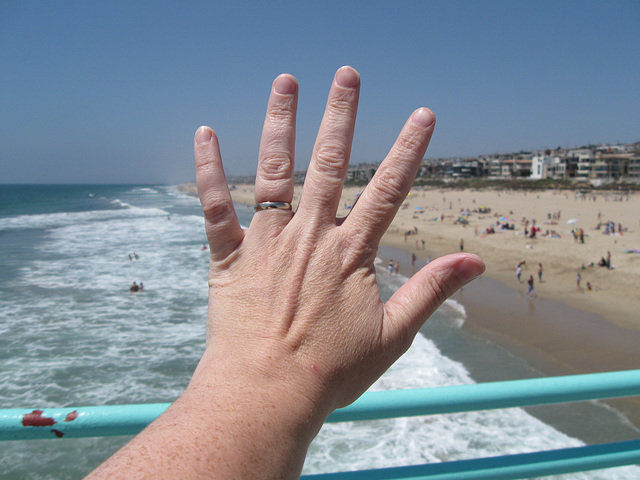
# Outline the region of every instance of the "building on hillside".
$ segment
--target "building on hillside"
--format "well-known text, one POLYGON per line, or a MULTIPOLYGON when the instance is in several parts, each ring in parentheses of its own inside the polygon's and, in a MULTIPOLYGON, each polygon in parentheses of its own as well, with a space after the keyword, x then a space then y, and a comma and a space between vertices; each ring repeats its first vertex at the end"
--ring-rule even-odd
POLYGON ((575 179, 581 181, 588 181, 591 171, 591 167, 594 162, 595 164, 595 152, 591 149, 577 149, 566 152, 571 156, 575 158, 577 162, 577 167, 575 179))
POLYGON ((568 178, 567 175, 566 162, 558 156, 550 156, 541 154, 537 154, 532 157, 530 178, 536 180, 549 178, 554 179, 564 179, 568 178))
POLYGON ((622 146, 600 146, 600 147, 577 149, 566 152, 577 160, 577 168, 575 179, 581 181, 588 181, 595 185, 598 185, 628 177, 636 178, 637 172, 632 151, 622 146))
POLYGON ((627 172, 628 178, 636 181, 640 181, 640 155, 632 155, 629 159, 628 168, 627 172))
POLYGON ((482 177, 484 173, 484 163, 477 159, 462 159, 453 162, 450 167, 449 176, 454 179, 467 178, 475 178, 482 177))
POLYGON ((621 177, 626 176, 629 160, 633 154, 629 153, 607 153, 597 152, 595 160, 591 166, 592 167, 590 177, 590 182, 603 183, 619 180, 621 177))
POLYGON ((346 181, 351 182, 359 183, 364 182, 369 182, 374 175, 377 170, 378 164, 359 164, 351 167, 347 170, 346 181))
POLYGON ((306 176, 306 170, 297 170, 299 171, 294 171, 294 183, 297 184, 303 184, 305 180, 306 176))
POLYGON ((432 159, 428 160, 423 160, 417 174, 417 178, 446 178, 451 170, 452 160, 448 159, 432 159))

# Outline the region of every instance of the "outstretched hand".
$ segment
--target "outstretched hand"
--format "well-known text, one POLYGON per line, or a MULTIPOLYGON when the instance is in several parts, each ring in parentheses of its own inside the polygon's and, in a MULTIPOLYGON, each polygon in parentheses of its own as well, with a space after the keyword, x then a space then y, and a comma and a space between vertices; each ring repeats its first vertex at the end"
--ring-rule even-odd
MULTIPOLYGON (((154 478, 229 478, 297 478, 309 444, 331 411, 355 401, 409 346, 423 323, 447 297, 485 270, 478 256, 462 253, 438 258, 419 271, 384 304, 380 297, 374 265, 379 242, 410 189, 434 129, 436 117, 425 107, 413 112, 381 165, 346 219, 336 217, 350 156, 360 85, 359 73, 349 67, 342 67, 334 78, 297 210, 271 209, 256 212, 247 231, 238 222, 225 177, 217 137, 209 127, 198 128, 194 141, 197 182, 211 252, 206 350, 186 391, 172 407, 96 473, 113 478, 133 478, 132 471, 154 478)), ((294 77, 284 74, 273 82, 260 146, 255 191, 255 202, 293 202, 294 147, 298 85, 294 77)))
MULTIPOLYGON (((208 320, 208 352, 219 362, 232 357, 231 372, 258 385, 286 378, 290 395, 306 397, 327 414, 337 407, 345 406, 362 394, 409 346, 422 323, 454 291, 484 270, 478 257, 466 254, 446 257, 430 264, 399 290, 386 304, 381 301, 375 275, 374 262, 379 242, 410 189, 434 129, 436 117, 425 107, 413 112, 388 155, 346 219, 335 218, 348 165, 356 117, 360 84, 359 74, 350 67, 342 67, 335 75, 297 210, 267 210, 256 212, 249 228, 244 232, 237 219, 224 175, 217 139, 211 129, 201 126, 196 135, 195 153, 198 189, 205 214, 206 228, 211 250, 210 301, 208 320)), ((295 127, 298 85, 291 75, 281 75, 274 81, 263 129, 255 191, 255 201, 293 202, 293 186, 295 127)))

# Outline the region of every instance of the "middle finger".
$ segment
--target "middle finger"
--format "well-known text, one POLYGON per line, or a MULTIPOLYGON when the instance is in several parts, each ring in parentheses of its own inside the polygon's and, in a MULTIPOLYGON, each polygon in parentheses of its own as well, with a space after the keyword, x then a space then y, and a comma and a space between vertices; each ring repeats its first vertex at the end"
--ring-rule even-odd
POLYGON ((322 222, 334 224, 344 180, 347 171, 355 125, 360 85, 360 77, 357 71, 350 67, 343 67, 336 72, 314 148, 309 168, 306 176, 298 212, 304 218, 313 217, 322 222))

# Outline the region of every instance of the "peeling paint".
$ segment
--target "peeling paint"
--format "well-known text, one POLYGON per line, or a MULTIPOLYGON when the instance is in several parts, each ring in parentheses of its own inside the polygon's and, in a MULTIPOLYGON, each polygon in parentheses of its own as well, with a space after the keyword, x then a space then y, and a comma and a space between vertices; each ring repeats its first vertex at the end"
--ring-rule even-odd
POLYGON ((41 410, 33 410, 32 412, 24 415, 22 419, 22 425, 26 427, 28 426, 37 427, 51 426, 57 423, 53 418, 41 416, 44 412, 41 410))
POLYGON ((75 410, 67 414, 64 420, 66 422, 70 422, 78 418, 79 414, 78 414, 77 410, 75 410))
POLYGON ((64 436, 64 432, 61 431, 56 429, 54 429, 50 430, 57 436, 55 437, 62 438, 64 436))

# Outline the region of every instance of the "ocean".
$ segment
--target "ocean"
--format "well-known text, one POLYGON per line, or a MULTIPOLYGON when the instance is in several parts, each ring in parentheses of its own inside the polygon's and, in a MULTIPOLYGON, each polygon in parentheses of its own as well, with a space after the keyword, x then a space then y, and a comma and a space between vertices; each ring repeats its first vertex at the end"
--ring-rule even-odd
MULTIPOLYGON (((208 259, 203 220, 198 200, 180 191, 176 186, 35 186, 0 185, 0 408, 31 408, 171 402, 183 391, 204 349, 208 259), (143 292, 131 294, 128 287, 134 282, 145 284, 143 292)), ((584 445, 583 440, 563 433, 549 416, 517 408, 501 410, 379 421, 326 424, 311 447, 303 473, 312 473, 383 467, 471 458, 584 445)), ((430 319, 406 354, 372 387, 372 391, 474 383, 499 367, 510 369, 505 375, 536 376, 531 366, 483 340, 462 331, 466 316, 463 302, 448 300, 430 319)), ((3 442, 0 446, 0 477, 7 479, 79 479, 127 441, 128 437, 3 442)), ((586 479, 640 479, 639 467, 622 467, 616 469, 545 478, 586 479)), ((386 257, 377 260, 382 298, 387 299, 407 278, 386 273, 386 257)), ((589 421, 625 424, 624 419, 607 407, 589 403, 589 421)), ((243 226, 249 225, 253 212, 249 207, 239 205, 236 210, 243 226)))

